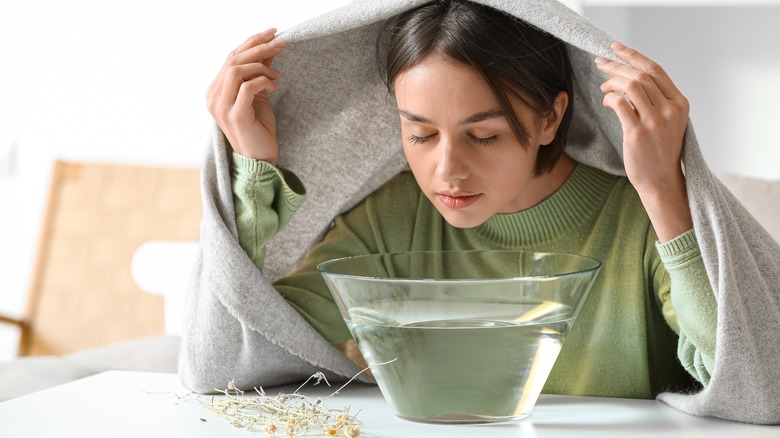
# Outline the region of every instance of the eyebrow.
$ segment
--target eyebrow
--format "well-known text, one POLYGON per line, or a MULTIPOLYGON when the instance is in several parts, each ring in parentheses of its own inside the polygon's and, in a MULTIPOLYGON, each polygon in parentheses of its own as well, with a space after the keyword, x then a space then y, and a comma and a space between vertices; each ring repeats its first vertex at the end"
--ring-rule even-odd
MULTIPOLYGON (((459 123, 459 126, 464 126, 466 125, 484 121, 490 119, 500 117, 504 117, 504 113, 499 110, 494 110, 492 111, 479 112, 465 119, 459 123)), ((409 121, 429 124, 434 124, 431 120, 419 115, 400 109, 398 113, 409 121)))

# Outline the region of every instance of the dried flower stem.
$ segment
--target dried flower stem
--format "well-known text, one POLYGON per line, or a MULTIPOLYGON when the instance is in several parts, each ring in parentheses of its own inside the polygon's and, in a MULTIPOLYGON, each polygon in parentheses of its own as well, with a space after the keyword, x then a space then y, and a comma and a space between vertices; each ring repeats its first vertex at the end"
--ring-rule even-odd
MULTIPOLYGON (((360 375, 371 368, 367 367, 356 374, 348 381, 327 397, 313 400, 298 392, 315 378, 314 386, 324 381, 329 387, 330 385, 322 371, 311 376, 291 394, 280 394, 274 397, 268 396, 262 388, 254 388, 258 396, 244 396, 244 391, 237 388, 234 381, 229 382, 226 390, 216 390, 225 395, 224 399, 213 398, 205 405, 209 410, 226 419, 232 426, 254 432, 265 432, 268 437, 275 437, 277 433, 282 433, 286 436, 293 437, 306 435, 319 431, 325 436, 341 436, 349 438, 357 438, 364 423, 349 413, 350 407, 337 409, 326 407, 323 401, 333 397, 360 375)), ((394 360, 374 365, 379 366, 393 362, 394 360)))

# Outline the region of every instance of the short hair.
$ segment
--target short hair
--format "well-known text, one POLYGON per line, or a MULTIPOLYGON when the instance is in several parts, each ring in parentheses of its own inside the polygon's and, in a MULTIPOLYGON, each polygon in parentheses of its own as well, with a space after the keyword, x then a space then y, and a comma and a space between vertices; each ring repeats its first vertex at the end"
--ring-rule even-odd
POLYGON ((571 65, 565 44, 557 38, 515 17, 490 7, 463 0, 437 0, 398 15, 385 22, 377 40, 377 59, 381 75, 390 94, 394 94, 394 82, 397 76, 430 55, 443 55, 455 61, 475 69, 485 80, 493 92, 515 135, 523 147, 528 147, 528 134, 515 112, 510 100, 510 94, 540 116, 547 116, 554 108, 555 97, 561 90, 568 93, 569 101, 553 141, 539 150, 534 171, 536 177, 551 171, 564 149, 573 113, 573 90, 571 65))

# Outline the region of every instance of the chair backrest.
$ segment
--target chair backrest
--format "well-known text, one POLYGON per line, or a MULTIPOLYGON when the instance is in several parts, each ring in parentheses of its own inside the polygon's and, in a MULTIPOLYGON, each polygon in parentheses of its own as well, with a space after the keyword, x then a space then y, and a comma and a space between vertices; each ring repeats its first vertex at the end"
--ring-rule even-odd
POLYGON ((199 173, 197 169, 65 162, 60 161, 55 164, 47 208, 22 331, 19 355, 63 354, 127 339, 163 333, 163 304, 161 298, 143 293, 135 284, 131 275, 131 259, 137 248, 147 240, 197 241, 200 216, 199 173))

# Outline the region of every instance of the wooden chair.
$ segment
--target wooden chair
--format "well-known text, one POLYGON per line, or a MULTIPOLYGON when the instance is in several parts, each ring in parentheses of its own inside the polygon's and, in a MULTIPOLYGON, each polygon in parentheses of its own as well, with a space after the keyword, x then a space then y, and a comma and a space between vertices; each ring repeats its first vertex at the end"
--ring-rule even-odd
POLYGON ((163 305, 161 297, 145 294, 135 285, 130 272, 133 253, 142 243, 153 240, 182 241, 197 241, 200 216, 199 175, 198 169, 82 163, 58 161, 55 165, 25 316, 21 319, 0 316, 0 323, 17 325, 21 331, 19 355, 59 355, 129 339, 163 333, 163 305))

